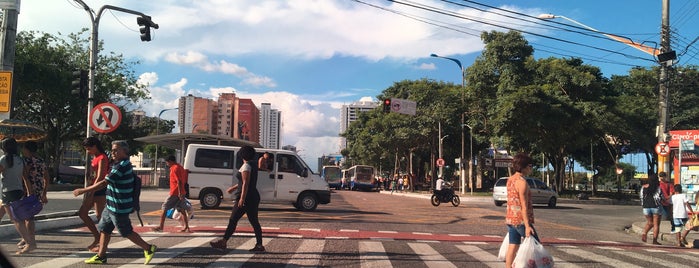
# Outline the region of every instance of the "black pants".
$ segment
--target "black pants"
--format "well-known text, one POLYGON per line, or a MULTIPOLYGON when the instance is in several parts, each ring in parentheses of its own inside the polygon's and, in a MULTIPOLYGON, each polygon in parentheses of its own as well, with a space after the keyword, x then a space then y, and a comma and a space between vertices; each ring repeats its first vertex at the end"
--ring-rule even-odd
POLYGON ((224 234, 224 239, 228 240, 232 236, 235 231, 238 222, 243 215, 247 214, 248 219, 253 228, 255 235, 257 244, 262 246, 262 232, 258 217, 259 209, 260 197, 258 191, 251 191, 247 197, 244 206, 241 208, 239 208, 237 203, 234 204, 227 228, 224 234))

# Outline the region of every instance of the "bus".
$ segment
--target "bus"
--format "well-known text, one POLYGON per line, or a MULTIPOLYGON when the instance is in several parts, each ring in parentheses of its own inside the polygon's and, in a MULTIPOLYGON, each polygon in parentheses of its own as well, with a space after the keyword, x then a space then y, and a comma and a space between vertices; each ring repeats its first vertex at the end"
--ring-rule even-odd
POLYGON ((328 184, 331 189, 340 189, 340 188, 342 184, 342 171, 340 167, 338 166, 323 166, 321 170, 321 176, 328 184))
POLYGON ((365 165, 356 165, 351 167, 347 171, 346 178, 350 180, 350 190, 359 190, 357 189, 366 190, 374 190, 376 187, 375 171, 374 167, 365 165))

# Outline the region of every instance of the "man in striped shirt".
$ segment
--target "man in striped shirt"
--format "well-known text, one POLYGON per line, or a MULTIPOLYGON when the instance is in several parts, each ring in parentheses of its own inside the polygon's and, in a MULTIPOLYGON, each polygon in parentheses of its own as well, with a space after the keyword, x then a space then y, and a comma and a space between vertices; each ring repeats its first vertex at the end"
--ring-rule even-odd
POLYGON ((144 241, 138 233, 134 232, 129 216, 133 209, 134 179, 133 168, 129 160, 129 149, 128 144, 124 141, 114 141, 112 144, 112 157, 114 161, 111 171, 103 180, 86 188, 80 188, 73 191, 74 195, 78 196, 87 192, 92 192, 106 187, 107 203, 97 227, 100 232, 99 250, 97 254, 84 262, 88 264, 107 264, 106 252, 111 236, 112 231, 116 228, 122 236, 127 238, 144 250, 145 264, 150 262, 157 247, 149 244, 144 241))

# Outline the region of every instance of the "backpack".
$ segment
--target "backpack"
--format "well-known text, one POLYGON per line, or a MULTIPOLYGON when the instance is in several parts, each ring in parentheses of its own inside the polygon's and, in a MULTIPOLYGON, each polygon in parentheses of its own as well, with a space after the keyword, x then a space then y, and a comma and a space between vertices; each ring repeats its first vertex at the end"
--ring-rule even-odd
POLYGON ((134 179, 133 184, 134 182, 133 189, 133 211, 140 211, 140 197, 142 185, 142 179, 137 175, 135 174, 133 175, 134 179))
POLYGON ((142 185, 142 180, 138 175, 134 174, 133 175, 134 179, 133 190, 133 208, 132 213, 135 211, 142 227, 144 225, 140 215, 140 197, 142 185))

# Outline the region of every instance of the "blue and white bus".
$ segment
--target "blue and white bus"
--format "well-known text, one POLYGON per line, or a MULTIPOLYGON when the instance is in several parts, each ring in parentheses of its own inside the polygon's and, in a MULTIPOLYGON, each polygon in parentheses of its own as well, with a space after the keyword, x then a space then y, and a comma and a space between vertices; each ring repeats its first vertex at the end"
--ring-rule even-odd
POLYGON ((366 190, 373 190, 376 188, 375 169, 374 167, 365 165, 356 165, 347 169, 347 177, 350 181, 350 190, 359 190, 357 189, 366 190))
POLYGON ((321 170, 321 177, 328 183, 329 187, 329 188, 340 189, 340 188, 342 184, 342 171, 340 167, 338 166, 323 166, 321 170))

